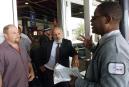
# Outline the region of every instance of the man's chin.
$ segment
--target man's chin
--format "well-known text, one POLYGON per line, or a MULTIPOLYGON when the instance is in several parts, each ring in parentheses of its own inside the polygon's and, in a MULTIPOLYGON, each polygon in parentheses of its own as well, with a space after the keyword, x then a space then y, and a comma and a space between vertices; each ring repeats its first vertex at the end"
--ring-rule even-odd
POLYGON ((92 30, 92 33, 97 34, 99 33, 94 30, 92 30))
POLYGON ((19 42, 17 41, 14 42, 17 44, 19 44, 19 42))
POLYGON ((61 43, 61 38, 60 40, 56 40, 57 43, 61 43))
POLYGON ((92 33, 95 33, 94 29, 93 31, 92 29, 92 33))
POLYGON ((20 40, 15 40, 15 43, 19 44, 20 42, 20 40))

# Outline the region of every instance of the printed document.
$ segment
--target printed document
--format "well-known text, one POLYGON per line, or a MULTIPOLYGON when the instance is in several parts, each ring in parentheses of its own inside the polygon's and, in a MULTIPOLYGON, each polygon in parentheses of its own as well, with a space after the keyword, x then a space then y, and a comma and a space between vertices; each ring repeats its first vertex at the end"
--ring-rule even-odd
POLYGON ((69 81, 71 80, 70 75, 73 75, 79 77, 77 78, 81 78, 81 75, 78 69, 79 68, 69 68, 62 65, 58 63, 57 63, 54 70, 54 84, 56 84, 60 82, 69 81))

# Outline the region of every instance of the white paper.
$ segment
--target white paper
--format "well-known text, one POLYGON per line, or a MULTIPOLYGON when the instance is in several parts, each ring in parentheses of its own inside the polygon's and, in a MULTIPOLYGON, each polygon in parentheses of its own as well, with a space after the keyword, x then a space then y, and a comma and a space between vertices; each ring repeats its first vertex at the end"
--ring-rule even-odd
POLYGON ((77 78, 81 78, 81 74, 79 72, 78 68, 69 68, 62 65, 58 63, 57 63, 54 70, 54 84, 56 84, 60 82, 69 81, 71 80, 70 75, 73 75, 79 77, 77 78))

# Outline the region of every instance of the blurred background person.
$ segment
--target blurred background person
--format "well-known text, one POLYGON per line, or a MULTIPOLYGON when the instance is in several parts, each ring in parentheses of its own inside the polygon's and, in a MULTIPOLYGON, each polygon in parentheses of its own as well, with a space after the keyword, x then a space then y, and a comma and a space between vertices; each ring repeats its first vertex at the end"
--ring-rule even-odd
POLYGON ((40 73, 38 72, 40 72, 39 68, 38 64, 39 65, 37 61, 36 60, 40 61, 38 60, 40 60, 39 57, 40 59, 40 54, 39 53, 40 47, 47 46, 45 44, 50 42, 51 40, 52 42, 52 29, 51 28, 48 28, 44 29, 42 32, 41 30, 39 34, 38 32, 39 36, 39 37, 34 40, 33 43, 33 44, 30 51, 30 56, 32 60, 32 62, 36 76, 36 79, 35 77, 34 81, 31 82, 31 86, 30 87, 33 85, 35 87, 37 84, 38 87, 42 87, 42 83, 43 83, 40 78, 40 73))
POLYGON ((30 52, 32 42, 28 36, 25 34, 21 32, 23 31, 21 26, 19 25, 18 24, 18 29, 20 34, 21 40, 20 38, 20 43, 24 48, 25 46, 25 50, 26 49, 29 54, 30 52))
POLYGON ((40 36, 39 41, 40 45, 43 46, 43 43, 50 42, 52 39, 52 29, 50 28, 46 28, 43 30, 43 34, 44 35, 40 36))

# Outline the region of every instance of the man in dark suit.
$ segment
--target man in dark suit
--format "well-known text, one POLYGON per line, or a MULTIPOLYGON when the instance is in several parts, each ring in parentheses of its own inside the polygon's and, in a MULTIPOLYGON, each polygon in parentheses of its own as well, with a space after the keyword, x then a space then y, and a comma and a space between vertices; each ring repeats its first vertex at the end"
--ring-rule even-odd
MULTIPOLYGON (((63 34, 62 30, 58 27, 55 27, 53 30, 53 38, 54 40, 50 42, 46 43, 41 47, 40 52, 40 60, 38 60, 38 62, 40 69, 40 75, 42 76, 40 76, 44 87, 53 87, 54 85, 53 82, 54 84, 53 77, 53 71, 55 66, 57 62, 63 65, 64 66, 69 67, 70 63, 69 65, 69 58, 70 56, 74 58, 72 58, 72 64, 70 65, 78 67, 79 66, 79 62, 77 53, 73 47, 72 48, 72 44, 71 41, 63 38, 63 34), (57 60, 57 46, 59 46, 59 55, 58 53, 59 58, 57 60)), ((61 83, 60 83, 54 86, 56 87, 69 87, 67 82, 63 82, 61 83)))

